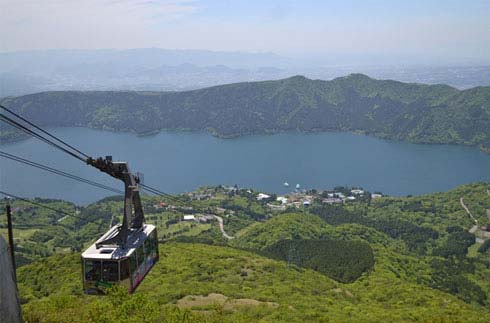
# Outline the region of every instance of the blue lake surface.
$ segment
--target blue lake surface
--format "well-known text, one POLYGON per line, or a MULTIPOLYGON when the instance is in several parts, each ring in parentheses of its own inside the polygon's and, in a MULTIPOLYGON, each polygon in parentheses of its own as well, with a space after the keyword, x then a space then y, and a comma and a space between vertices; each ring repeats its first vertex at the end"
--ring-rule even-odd
MULTIPOLYGON (((169 193, 179 193, 192 190, 204 185, 237 185, 275 193, 287 193, 298 183, 304 188, 326 189, 341 185, 358 186, 371 191, 379 191, 391 195, 414 195, 448 190, 465 183, 490 180, 490 156, 482 153, 477 148, 443 145, 422 145, 382 140, 367 136, 345 133, 330 133, 308 134, 291 133, 260 136, 250 136, 233 139, 220 139, 204 133, 172 133, 164 132, 148 137, 141 137, 128 133, 118 133, 82 128, 57 128, 49 130, 56 135, 93 157, 112 155, 115 161, 128 161, 132 171, 144 173, 144 183, 169 193), (290 188, 283 186, 284 181, 290 183, 290 188)), ((0 158, 0 186, 2 190, 25 197, 40 197, 59 198, 86 205, 112 193, 61 177, 8 160, 0 158)), ((35 139, 31 138, 21 142, 0 145, 0 150, 75 174, 79 176, 122 189, 122 183, 35 139)))

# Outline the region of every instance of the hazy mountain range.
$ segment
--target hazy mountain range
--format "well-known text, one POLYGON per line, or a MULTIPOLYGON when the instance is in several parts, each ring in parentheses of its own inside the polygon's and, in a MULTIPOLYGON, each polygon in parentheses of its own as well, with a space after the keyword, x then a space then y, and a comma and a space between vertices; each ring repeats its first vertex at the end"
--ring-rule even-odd
POLYGON ((280 79, 300 74, 310 78, 327 80, 353 73, 361 72, 376 78, 432 84, 447 84, 462 89, 482 85, 490 85, 490 66, 392 66, 338 65, 336 60, 317 61, 311 62, 304 60, 287 58, 273 53, 219 52, 199 50, 172 50, 152 48, 148 49, 118 50, 55 50, 0 53, 0 97, 58 90, 150 90, 161 91, 188 90, 229 83, 280 79))

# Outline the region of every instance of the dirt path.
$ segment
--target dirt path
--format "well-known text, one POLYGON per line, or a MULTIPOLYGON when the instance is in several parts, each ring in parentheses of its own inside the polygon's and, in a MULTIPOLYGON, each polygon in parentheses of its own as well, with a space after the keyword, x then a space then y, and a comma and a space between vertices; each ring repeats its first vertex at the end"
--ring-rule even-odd
POLYGON ((229 235, 224 231, 224 227, 223 220, 222 218, 216 215, 213 216, 218 220, 219 226, 223 236, 227 239, 234 239, 234 237, 229 235))
MULTIPOLYGON (((465 210, 470 217, 474 222, 475 223, 468 231, 469 233, 474 234, 475 234, 478 229, 478 220, 473 216, 468 208, 464 203, 464 200, 462 196, 460 199, 461 206, 465 209, 465 210)), ((475 241, 478 243, 483 243, 484 241, 484 240, 480 238, 475 236, 475 241)), ((487 189, 487 193, 489 193, 487 189)))
POLYGON ((461 196, 460 201, 461 205, 465 210, 470 217, 474 222, 477 227, 478 225, 478 220, 473 216, 468 208, 464 203, 464 198, 462 197, 461 196))

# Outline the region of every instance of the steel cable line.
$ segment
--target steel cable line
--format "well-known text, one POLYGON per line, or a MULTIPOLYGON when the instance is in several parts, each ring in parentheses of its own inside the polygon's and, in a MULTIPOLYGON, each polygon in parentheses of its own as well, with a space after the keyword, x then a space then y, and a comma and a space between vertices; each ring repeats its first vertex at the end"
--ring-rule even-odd
POLYGON ((161 191, 157 189, 144 184, 139 184, 142 188, 144 190, 160 196, 165 197, 175 202, 183 204, 188 204, 184 201, 183 201, 177 197, 167 193, 161 191))
POLYGON ((86 162, 86 159, 70 151, 42 136, 23 125, 8 117, 2 114, 0 114, 0 120, 1 120, 9 124, 42 141, 43 141, 48 144, 84 162, 86 162))
POLYGON ((0 151, 0 157, 6 158, 24 164, 43 170, 62 176, 84 183, 119 194, 124 194, 124 192, 108 186, 71 174, 51 167, 34 162, 2 151, 0 151))
MULTIPOLYGON (((186 206, 190 204, 185 201, 184 201, 178 197, 176 197, 167 193, 161 191, 155 188, 142 184, 139 184, 141 185, 143 190, 147 191, 159 196, 165 197, 178 204, 180 204, 180 206, 186 206)), ((198 211, 199 212, 205 212, 205 210, 203 207, 199 207, 193 206, 194 210, 198 211)))
MULTIPOLYGON (((0 118, 4 121, 25 132, 32 136, 33 136, 59 149, 84 162, 87 162, 83 157, 78 156, 62 147, 55 143, 45 138, 24 126, 18 123, 10 118, 0 114, 0 118)), ((177 202, 184 203, 184 202, 179 200, 175 197, 171 195, 143 184, 140 184, 144 189, 154 194, 164 196, 177 202)))
MULTIPOLYGON (((58 144, 53 142, 25 126, 6 116, 0 113, 0 120, 5 122, 50 145, 55 147, 72 156, 86 163, 88 158, 92 158, 91 157, 46 131, 14 112, 2 105, 0 105, 0 109, 1 108, 15 116, 30 125, 39 130, 75 151, 86 157, 86 159, 72 152, 67 149, 62 147, 58 144)), ((140 183, 143 189, 154 194, 163 196, 168 198, 174 201, 182 204, 186 204, 185 201, 180 200, 180 199, 162 191, 140 183)))
POLYGON ((28 120, 16 113, 2 105, 0 105, 0 109, 1 108, 23 121, 42 132, 61 143, 75 151, 84 156, 89 159, 89 156, 76 148, 70 145, 64 141, 57 137, 44 130, 28 120))
POLYGON ((59 209, 54 208, 38 203, 34 202, 31 200, 27 199, 8 193, 9 192, 0 191, 0 194, 2 194, 7 197, 14 197, 14 198, 43 208, 48 209, 52 211, 60 213, 67 216, 73 217, 85 222, 86 223, 92 223, 99 224, 94 221, 91 221, 75 215, 64 211, 59 209))

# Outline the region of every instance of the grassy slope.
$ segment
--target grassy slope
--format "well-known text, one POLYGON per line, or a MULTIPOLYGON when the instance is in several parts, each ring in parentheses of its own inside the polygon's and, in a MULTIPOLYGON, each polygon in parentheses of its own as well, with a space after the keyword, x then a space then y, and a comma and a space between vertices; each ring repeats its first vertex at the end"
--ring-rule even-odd
POLYGON ((318 217, 313 215, 293 213, 294 214, 284 214, 278 217, 274 217, 265 223, 258 222, 251 225, 238 232, 235 239, 230 241, 231 245, 247 249, 263 249, 281 240, 296 239, 319 239, 323 237, 327 237, 333 235, 333 228, 327 224, 318 217))
MULTIPOLYGON (((242 307, 226 311, 215 306, 207 314, 199 313, 188 317, 194 320, 250 321, 255 320, 294 322, 307 321, 315 322, 322 321, 346 322, 351 321, 376 322, 423 321, 461 321, 484 322, 489 309, 467 304, 450 295, 418 285, 397 276, 386 267, 390 254, 387 250, 377 252, 377 263, 374 271, 352 284, 340 284, 314 271, 288 267, 285 263, 267 259, 251 253, 230 248, 196 244, 168 243, 160 246, 161 260, 150 273, 134 295, 128 298, 140 301, 141 308, 135 308, 136 317, 145 307, 162 309, 148 320, 170 312, 174 313, 166 319, 178 317, 178 310, 169 310, 176 301, 187 295, 207 295, 211 293, 220 293, 232 298, 246 298, 279 303, 278 308, 260 307, 242 307)), ((32 300, 24 306, 24 316, 32 320, 49 321, 62 317, 67 321, 85 321, 97 314, 96 309, 105 306, 109 308, 113 298, 100 298, 80 295, 80 268, 77 254, 61 256, 54 256, 40 262, 25 266, 19 270, 20 293, 24 297, 32 293, 33 280, 37 280, 40 289, 46 289, 48 297, 40 300, 32 300)))
MULTIPOLYGON (((428 287, 434 269, 430 265, 431 255, 422 256, 408 251, 403 240, 394 238, 372 228, 356 223, 329 225, 318 217, 307 213, 279 214, 265 222, 254 223, 236 231, 237 238, 229 243, 235 247, 252 249, 270 245, 280 240, 293 238, 314 239, 326 238, 361 239, 368 242, 375 251, 375 268, 352 284, 340 284, 316 272, 294 267, 288 268, 287 264, 267 259, 252 253, 229 248, 196 244, 168 243, 161 245, 162 259, 139 288, 136 296, 130 297, 124 307, 134 306, 133 302, 144 302, 144 306, 164 315, 166 320, 182 321, 182 317, 208 321, 248 321, 263 318, 267 320, 298 321, 305 317, 312 322, 330 318, 334 321, 380 321, 402 321, 444 318, 448 321, 476 321, 490 314, 484 307, 465 303, 454 296, 428 287), (210 293, 220 293, 233 299, 247 298, 278 303, 280 308, 242 308, 234 312, 219 306, 208 306, 206 314, 175 309, 174 302, 187 295, 206 295, 210 293)), ((81 295, 79 254, 64 254, 43 259, 19 268, 19 279, 25 314, 30 320, 63 321, 62 317, 72 317, 81 321, 89 321, 89 316, 106 309, 113 300, 109 298, 98 299, 81 295)), ((436 229, 441 235, 435 243, 439 245, 446 241, 446 227, 457 225, 468 229, 473 224, 459 204, 459 197, 464 196, 465 202, 482 224, 486 218, 486 210, 490 208, 490 196, 486 192, 489 183, 476 183, 462 186, 448 192, 408 198, 384 198, 373 201, 366 211, 366 216, 373 218, 393 218, 436 229)), ((476 254, 482 261, 475 261, 476 271, 465 275, 490 295, 490 270, 484 256, 476 254)), ((94 209, 118 211, 120 204, 109 200, 89 207, 90 215, 94 209)), ((347 204, 347 209, 364 208, 363 204, 347 204)), ((212 225, 216 238, 221 237, 216 225, 212 225)), ((37 220, 43 223, 49 218, 47 214, 37 220)), ((110 312, 108 318, 113 321, 117 314, 110 312)), ((28 219, 29 212, 18 216, 28 219)), ((135 316, 134 321, 141 321, 145 318, 135 316)), ((31 235, 32 228, 28 228, 25 235, 31 235)), ((166 231, 172 231, 175 225, 171 225, 166 231)), ((209 203, 220 203, 211 199, 209 203)))

